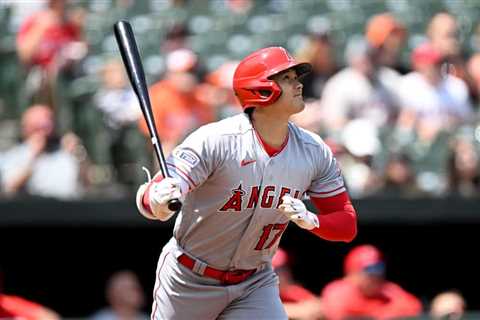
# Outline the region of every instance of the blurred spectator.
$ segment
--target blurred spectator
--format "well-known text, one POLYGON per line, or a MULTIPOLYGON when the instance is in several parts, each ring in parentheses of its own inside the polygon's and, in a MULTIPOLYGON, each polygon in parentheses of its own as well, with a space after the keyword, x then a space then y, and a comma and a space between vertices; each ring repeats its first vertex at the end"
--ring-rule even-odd
POLYGON ((479 155, 477 151, 473 129, 468 127, 464 127, 459 129, 452 141, 451 155, 449 161, 449 167, 450 183, 449 187, 452 194, 457 194, 466 197, 478 196, 480 193, 480 164, 479 155))
POLYGON ((123 126, 136 122, 141 116, 141 111, 136 97, 126 77, 123 64, 119 59, 107 61, 102 71, 102 83, 96 95, 97 107, 104 113, 106 125, 113 129, 117 129, 123 126))
POLYGON ((279 278, 279 286, 280 298, 284 306, 289 319, 308 320, 322 319, 322 311, 320 299, 311 292, 294 281, 290 266, 290 259, 286 251, 280 248, 278 248, 272 260, 272 265, 279 278))
POLYGON ((343 129, 339 141, 344 147, 344 152, 337 156, 342 170, 343 175, 349 191, 352 196, 357 198, 366 196, 374 193, 379 186, 377 174, 373 166, 373 160, 381 150, 381 146, 379 138, 379 130, 370 124, 368 120, 360 118, 348 122, 343 129))
POLYGON ((2 5, 10 7, 10 15, 8 23, 10 30, 18 30, 24 21, 30 16, 46 7, 49 0, 25 1, 10 1, 2 1, 2 5))
POLYGON ((383 196, 389 196, 411 198, 419 195, 420 191, 416 184, 415 177, 415 173, 413 168, 411 159, 405 154, 399 154, 391 153, 387 162, 384 175, 384 181, 380 193, 383 196))
POLYGON ((226 0, 226 5, 228 9, 228 10, 234 14, 241 15, 245 15, 249 13, 250 11, 254 6, 254 4, 252 0, 226 0))
POLYGON ((99 311, 90 317, 91 320, 144 320, 149 319, 148 315, 142 312, 145 302, 143 290, 137 277, 133 272, 127 270, 114 273, 107 282, 106 291, 106 295, 109 306, 99 311))
POLYGON ((322 33, 311 33, 306 43, 296 54, 297 61, 306 62, 312 64, 312 72, 304 76, 301 80, 303 84, 303 94, 305 99, 318 99, 321 97, 326 81, 339 70, 338 69, 335 59, 334 45, 331 37, 327 30, 322 33))
POLYGON ((453 291, 447 291, 439 294, 434 297, 431 304, 430 311, 430 315, 432 319, 445 320, 457 320, 461 319, 464 315, 466 307, 465 301, 463 297, 459 292, 453 291))
POLYGON ((374 53, 379 64, 396 70, 404 75, 407 71, 406 67, 400 64, 399 57, 400 52, 405 42, 407 32, 405 26, 401 23, 390 13, 383 13, 371 17, 367 24, 365 34, 367 40, 369 44, 373 49, 374 53))
MULTIPOLYGON (((471 78, 473 83, 474 89, 476 92, 477 99, 477 103, 479 102, 477 97, 480 97, 480 53, 474 53, 470 58, 467 66, 469 75, 471 78)), ((478 106, 477 104, 477 108, 478 110, 478 106)))
POLYGON ((97 147, 96 149, 107 150, 108 163, 114 166, 116 179, 121 183, 127 186, 135 186, 142 182, 144 178, 140 170, 136 170, 131 166, 148 165, 147 140, 140 132, 137 125, 138 120, 141 118, 141 110, 138 104, 138 100, 130 86, 125 73, 123 63, 119 60, 112 60, 107 63, 102 71, 102 83, 94 99, 97 108, 101 110, 104 115, 104 121, 107 129, 108 141, 99 141, 108 144, 97 147))
POLYGON ((464 82, 460 79, 447 74, 442 74, 441 69, 442 57, 439 51, 433 47, 430 43, 423 43, 414 49, 411 59, 414 68, 414 72, 408 74, 402 79, 401 88, 403 107, 414 110, 418 118, 425 118, 437 122, 440 127, 451 128, 460 123, 464 123, 470 119, 473 113, 469 100, 467 88, 464 82))
POLYGON ((343 319, 348 318, 367 317, 375 319, 388 319, 400 317, 418 316, 421 312, 422 306, 419 300, 396 284, 385 279, 385 264, 382 255, 378 249, 371 245, 361 245, 351 250, 346 257, 344 263, 344 267, 345 277, 339 280, 336 280, 327 285, 322 292, 322 305, 326 318, 330 320, 343 319))
POLYGON ((54 129, 54 116, 52 110, 46 105, 33 105, 23 114, 21 122, 23 141, 0 155, 0 176, 2 191, 8 195, 17 195, 22 192, 32 195, 65 199, 72 199, 81 197, 84 190, 82 180, 86 162, 86 152, 79 140, 72 132, 61 137, 57 136, 54 129))
POLYGON ((446 12, 441 12, 432 17, 427 28, 427 35, 434 49, 438 51, 442 57, 454 57, 459 55, 461 51, 458 29, 458 25, 456 19, 450 14, 446 12))
POLYGON ((391 145, 397 147, 401 145, 405 146, 404 150, 411 158, 417 174, 417 182, 420 188, 428 193, 439 194, 444 192, 446 188, 446 172, 448 157, 448 146, 446 142, 450 133, 458 126, 472 120, 473 112, 470 104, 466 85, 461 79, 441 72, 442 55, 429 43, 423 43, 414 50, 411 58, 415 71, 408 74, 402 79, 400 90, 402 98, 403 109, 397 123, 397 127, 392 132, 398 142, 391 145))
POLYGON ((20 28, 17 40, 17 44, 18 54, 22 62, 29 66, 38 65, 47 70, 55 71, 64 66, 67 61, 75 57, 80 53, 72 49, 81 49, 78 46, 81 39, 83 17, 71 13, 66 11, 66 0, 50 0, 46 9, 36 13, 31 16, 24 22, 20 28))
POLYGON ((33 302, 27 300, 23 298, 16 296, 4 294, 3 285, 3 274, 0 268, 0 319, 11 319, 34 320, 55 320, 60 319, 59 315, 52 310, 33 302))
POLYGON ((73 62, 78 61, 87 54, 87 45, 82 39, 82 30, 85 17, 85 12, 81 10, 67 11, 65 0, 49 0, 47 8, 30 16, 21 26, 17 38, 17 48, 18 56, 29 72, 26 85, 28 94, 32 96, 34 102, 47 104, 55 108, 55 83, 58 72, 71 66, 73 62))
POLYGON ((232 89, 233 77, 234 72, 238 63, 237 61, 228 61, 220 66, 219 68, 206 75, 205 79, 206 81, 198 86, 196 96, 205 106, 209 106, 215 114, 216 119, 222 119, 243 112, 237 98, 236 98, 232 89))
POLYGON ((444 71, 458 77, 464 81, 467 86, 471 99, 478 100, 479 97, 475 87, 475 83, 467 71, 466 60, 462 51, 460 38, 459 27, 457 20, 454 16, 446 12, 439 12, 430 21, 427 28, 427 36, 434 49, 439 52, 444 62, 444 71))
MULTIPOLYGON (((153 85, 150 89, 151 102, 155 121, 165 154, 168 154, 177 144, 180 140, 192 130, 206 123, 214 120, 215 117, 213 109, 201 102, 196 95, 196 91, 198 88, 198 81, 193 72, 198 63, 198 57, 191 50, 185 49, 181 49, 172 52, 167 55, 167 70, 164 79, 153 85)), ((140 127, 143 133, 149 137, 148 130, 144 118, 140 119, 140 127)))
POLYGON ((188 42, 188 38, 191 34, 186 24, 181 23, 174 23, 168 30, 166 34, 164 39, 161 44, 161 53, 167 54, 175 50, 184 49, 189 47, 188 42))
POLYGON ((447 168, 449 153, 449 147, 448 142, 451 132, 446 128, 441 127, 441 123, 433 116, 432 118, 424 117, 418 117, 414 111, 408 109, 404 109, 398 118, 397 125, 386 133, 385 144, 389 146, 389 152, 405 154, 410 161, 413 170, 415 183, 414 188, 418 190, 418 195, 429 195, 438 196, 443 194, 447 188, 447 168))
POLYGON ((378 128, 384 125, 392 123, 396 117, 398 105, 397 88, 400 75, 392 69, 379 65, 372 55, 372 49, 363 38, 354 37, 348 41, 344 56, 349 65, 327 81, 321 100, 322 119, 328 132, 334 135, 339 134, 348 121, 359 118, 368 119, 370 125, 378 128))

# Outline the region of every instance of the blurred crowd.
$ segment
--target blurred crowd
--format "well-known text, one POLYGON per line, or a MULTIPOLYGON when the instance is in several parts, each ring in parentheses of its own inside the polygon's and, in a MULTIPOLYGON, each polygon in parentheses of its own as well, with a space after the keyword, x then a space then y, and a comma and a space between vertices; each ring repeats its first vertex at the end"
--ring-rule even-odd
POLYGON ((290 319, 305 320, 385 319, 443 319, 447 320, 462 319, 467 313, 466 301, 460 292, 456 290, 450 290, 438 293, 430 300, 424 301, 398 284, 388 280, 386 262, 381 251, 375 246, 368 244, 364 244, 355 247, 345 256, 343 266, 344 276, 326 284, 319 294, 313 293, 296 281, 292 269, 292 259, 286 250, 279 249, 273 259, 273 265, 279 277, 280 297, 290 319))
MULTIPOLYGON (((465 299, 459 291, 453 289, 440 292, 430 299, 420 298, 397 283, 388 279, 386 259, 378 248, 369 244, 363 244, 355 247, 344 257, 343 276, 326 284, 319 293, 313 292, 307 288, 309 284, 297 282, 291 265, 298 264, 286 250, 279 248, 272 261, 272 265, 279 278, 279 294, 289 319, 296 320, 357 320, 406 319, 459 320, 470 314, 465 299)), ((105 306, 84 317, 91 320, 144 320, 149 318, 148 312, 149 308, 146 302, 146 293, 136 274, 131 270, 119 270, 110 275, 105 284, 105 306)), ((30 320, 45 319, 56 320, 62 318, 55 311, 31 301, 2 291, 2 275, 0 271, 0 318, 20 318, 30 320)))
MULTIPOLYGON (((480 24, 470 26, 471 33, 466 38, 459 15, 440 9, 423 22, 422 34, 409 30, 406 16, 380 10, 362 21, 362 28, 348 33, 341 39, 326 20, 317 20, 315 29, 304 24, 299 41, 272 41, 269 45, 288 45, 298 60, 311 62, 314 71, 303 79, 306 109, 291 120, 321 135, 338 158, 350 194, 355 198, 378 196, 435 197, 450 195, 477 197, 480 192, 480 24)), ((76 1, 56 0, 18 1, 0 0, 0 24, 14 36, 12 41, 7 34, 0 37, 0 198, 35 196, 69 200, 96 197, 120 198, 131 195, 145 179, 141 167, 158 168, 149 139, 148 131, 115 45, 108 47, 113 31, 113 22, 128 15, 136 1, 126 0, 76 1), (102 10, 110 10, 108 32, 99 49, 107 51, 98 61, 98 39, 86 36, 102 10)), ((144 60, 154 114, 163 149, 167 154, 189 133, 204 124, 242 112, 231 88, 232 76, 240 56, 232 55, 221 60, 196 53, 192 35, 207 29, 210 20, 198 16, 193 24, 179 18, 190 5, 220 6, 233 22, 256 16, 254 0, 164 0, 136 2, 154 4, 156 12, 168 11, 163 37, 150 39, 148 32, 139 32, 138 42, 148 39, 157 52, 144 60)), ((425 315, 437 319, 460 319, 467 307, 462 295, 455 291, 442 292, 427 303, 386 278, 386 264, 378 248, 366 245, 355 248, 345 257, 343 278, 332 281, 319 293, 313 293, 296 281, 291 270, 291 257, 281 249, 272 261, 280 279, 280 294, 291 319, 387 318, 425 315)), ((92 319, 147 319, 145 297, 136 275, 130 271, 119 271, 106 282, 106 307, 92 315, 92 319)), ((3 293, 0 275, 0 317, 59 319, 55 312, 22 298, 3 293)), ((279 14, 273 7, 284 7, 297 1, 271 0, 271 14, 279 14)), ((245 39, 236 37, 233 52, 245 46, 245 39)), ((341 8, 346 1, 317 1, 341 8)), ((138 18, 134 27, 138 32, 144 20, 138 18)), ((259 48, 252 44, 247 53, 259 48)), ((266 26, 254 24, 259 30, 266 26)))
MULTIPOLYGON (((355 198, 374 196, 435 197, 448 195, 477 196, 480 190, 480 122, 478 109, 480 98, 480 52, 472 39, 480 38, 480 24, 472 27, 473 33, 466 44, 457 15, 439 10, 425 22, 423 34, 411 34, 402 17, 389 12, 377 12, 364 21, 363 29, 347 35, 341 44, 327 22, 313 29, 305 27, 300 41, 292 49, 299 60, 311 62, 314 71, 303 79, 306 109, 292 119, 301 126, 320 134, 339 160, 350 194, 355 198)), ((0 87, 0 197, 28 195, 66 199, 93 197, 121 197, 131 194, 145 178, 140 167, 157 168, 147 129, 118 53, 108 55, 94 67, 91 57, 95 47, 84 34, 95 6, 81 1, 41 0, 33 2, 7 1, 1 4, 3 15, 15 37, 15 60, 8 62, 5 58, 0 65, 0 74, 20 79, 12 89, 6 80, 0 87), (16 99, 9 99, 5 93, 14 90, 16 99)), ((144 60, 155 119, 164 151, 167 155, 188 133, 206 123, 221 119, 241 111, 231 89, 231 78, 237 62, 237 56, 215 63, 194 51, 191 34, 203 26, 197 18, 196 23, 169 23, 162 38, 155 39, 157 55, 144 60)), ((254 0, 224 0, 222 5, 234 17, 253 17, 254 0)), ((134 1, 107 1, 113 8, 110 17, 123 18, 134 1)), ((192 4, 188 1, 165 0, 156 4, 176 13, 192 4)))

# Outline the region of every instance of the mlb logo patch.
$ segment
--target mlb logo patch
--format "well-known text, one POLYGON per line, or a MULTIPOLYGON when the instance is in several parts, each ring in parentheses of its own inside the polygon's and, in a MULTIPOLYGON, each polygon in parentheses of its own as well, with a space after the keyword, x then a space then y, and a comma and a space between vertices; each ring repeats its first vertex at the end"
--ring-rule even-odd
POLYGON ((200 161, 199 157, 193 152, 194 151, 182 149, 180 150, 176 150, 174 154, 179 160, 181 160, 191 166, 195 166, 200 161))

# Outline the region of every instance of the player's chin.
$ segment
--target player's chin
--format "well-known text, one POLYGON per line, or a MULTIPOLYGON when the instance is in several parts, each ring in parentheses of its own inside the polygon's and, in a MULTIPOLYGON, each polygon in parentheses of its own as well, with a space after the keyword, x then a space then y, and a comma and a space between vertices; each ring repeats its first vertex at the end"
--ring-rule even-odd
POLYGON ((303 99, 303 97, 299 96, 301 97, 295 97, 293 102, 293 106, 295 110, 295 114, 296 113, 303 111, 305 107, 305 103, 303 99))

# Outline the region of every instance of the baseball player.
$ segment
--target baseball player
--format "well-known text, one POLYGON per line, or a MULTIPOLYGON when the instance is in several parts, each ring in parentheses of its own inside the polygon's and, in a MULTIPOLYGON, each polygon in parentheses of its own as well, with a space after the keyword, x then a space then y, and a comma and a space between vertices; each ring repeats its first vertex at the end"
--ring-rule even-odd
POLYGON ((150 219, 165 221, 174 216, 167 206, 169 199, 181 198, 184 207, 177 217, 172 238, 165 246, 159 258, 152 311, 152 319, 286 319, 287 317, 279 297, 278 279, 272 268, 271 261, 282 235, 290 221, 324 239, 335 241, 350 241, 356 236, 356 214, 347 194, 339 168, 330 150, 319 136, 301 129, 288 121, 290 116, 303 110, 302 85, 298 79, 312 70, 310 64, 297 62, 283 47, 269 47, 254 52, 241 61, 234 73, 233 88, 243 108, 244 113, 201 127, 186 138, 168 157, 167 164, 173 178, 163 178, 158 174, 150 181, 140 187, 137 193, 137 206, 142 215, 150 219), (301 199, 305 193, 310 196, 320 213, 309 213, 301 199))

